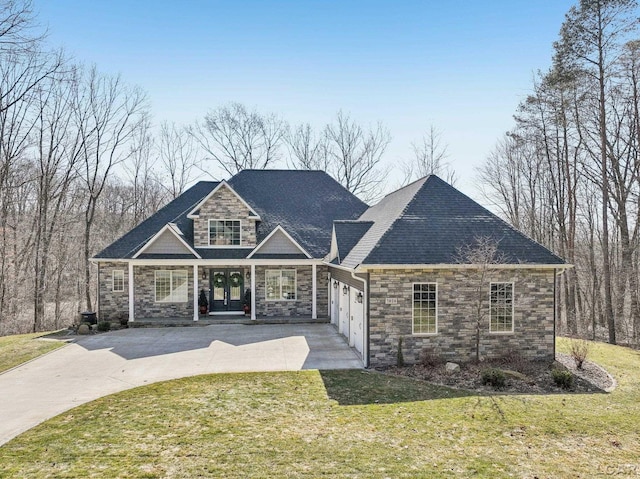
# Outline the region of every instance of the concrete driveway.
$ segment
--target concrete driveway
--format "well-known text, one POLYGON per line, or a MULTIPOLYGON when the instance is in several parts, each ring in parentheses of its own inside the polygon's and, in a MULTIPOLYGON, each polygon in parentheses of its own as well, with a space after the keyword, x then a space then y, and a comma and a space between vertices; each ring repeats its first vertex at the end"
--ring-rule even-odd
POLYGON ((215 325, 203 327, 127 329, 93 336, 79 337, 77 341, 0 375, 0 445, 40 423, 71 408, 109 394, 154 382, 208 373, 318 369, 339 369, 362 368, 362 362, 330 324, 284 324, 280 325, 215 325))

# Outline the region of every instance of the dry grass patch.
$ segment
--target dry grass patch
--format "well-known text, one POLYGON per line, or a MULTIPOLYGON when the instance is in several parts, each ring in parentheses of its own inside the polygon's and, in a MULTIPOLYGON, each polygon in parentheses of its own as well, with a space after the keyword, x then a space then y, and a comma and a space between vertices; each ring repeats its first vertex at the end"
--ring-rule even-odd
MULTIPOLYGON (((590 357, 616 375, 620 386, 611 394, 568 394, 525 396, 480 396, 431 385, 415 380, 362 371, 313 371, 249 374, 210 375, 151 385, 110 396, 74 409, 31 430, 0 448, 0 477, 66 478, 103 477, 151 478, 232 477, 348 477, 355 478, 524 477, 593 477, 638 463, 640 410, 640 353, 628 349, 595 344, 590 357)), ((559 340, 559 348, 566 351, 570 342, 559 340)))
POLYGON ((38 339, 50 333, 46 332, 39 333, 7 336, 0 337, 0 373, 37 357, 67 344, 60 341, 38 339))

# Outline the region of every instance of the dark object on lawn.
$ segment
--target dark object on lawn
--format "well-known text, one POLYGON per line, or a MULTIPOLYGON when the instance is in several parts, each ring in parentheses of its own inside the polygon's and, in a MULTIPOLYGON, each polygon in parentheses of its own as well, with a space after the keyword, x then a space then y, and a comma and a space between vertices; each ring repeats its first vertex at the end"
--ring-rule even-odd
POLYGON ((82 322, 92 324, 97 324, 97 319, 96 312, 88 311, 81 313, 81 318, 82 322))

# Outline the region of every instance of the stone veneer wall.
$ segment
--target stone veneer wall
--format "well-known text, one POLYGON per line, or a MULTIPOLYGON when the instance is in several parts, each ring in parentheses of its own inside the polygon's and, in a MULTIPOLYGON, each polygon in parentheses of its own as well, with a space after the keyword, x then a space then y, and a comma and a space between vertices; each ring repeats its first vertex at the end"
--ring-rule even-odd
POLYGON ((128 264, 125 262, 99 262, 99 273, 98 282, 99 286, 98 317, 101 320, 117 320, 121 315, 128 318, 128 264), (114 270, 124 270, 124 291, 120 292, 113 292, 113 286, 112 275, 114 270))
POLYGON ((250 212, 238 197, 227 188, 223 186, 201 207, 199 214, 199 218, 194 219, 194 247, 209 246, 209 219, 237 219, 241 220, 241 246, 256 246, 256 223, 255 219, 248 219, 250 212))
MULTIPOLYGON (((417 362, 423 349, 447 360, 466 361, 475 359, 475 336, 476 324, 474 307, 477 303, 477 294, 474 290, 477 284, 478 271, 464 269, 448 270, 422 270, 401 269, 397 270, 374 270, 370 272, 370 363, 372 367, 396 364, 398 339, 403 336, 403 357, 408 364, 417 362), (412 299, 413 283, 437 282, 437 335, 413 336, 412 331, 412 299), (386 304, 386 298, 396 299, 398 304, 386 304)), ((516 352, 529 359, 552 360, 554 352, 554 290, 555 272, 551 270, 520 269, 516 270, 503 270, 487 273, 486 284, 482 291, 486 313, 481 330, 480 353, 482 358, 498 357, 507 353, 516 352), (514 333, 489 333, 489 286, 490 282, 514 282, 514 333)))
MULTIPOLYGON (((307 266, 256 266, 256 315, 272 317, 279 316, 306 316, 311 317, 312 311, 312 265, 307 266), (296 277, 297 299, 293 301, 267 301, 265 287, 265 273, 267 269, 296 269, 296 277)), ((327 268, 323 266, 317 266, 317 291, 318 295, 317 310, 318 317, 327 317, 327 268)))
POLYGON ((135 305, 134 314, 135 318, 193 318, 193 268, 190 264, 189 266, 134 266, 134 301, 135 305), (172 303, 163 303, 155 301, 155 270, 186 270, 188 277, 188 293, 186 302, 172 303))

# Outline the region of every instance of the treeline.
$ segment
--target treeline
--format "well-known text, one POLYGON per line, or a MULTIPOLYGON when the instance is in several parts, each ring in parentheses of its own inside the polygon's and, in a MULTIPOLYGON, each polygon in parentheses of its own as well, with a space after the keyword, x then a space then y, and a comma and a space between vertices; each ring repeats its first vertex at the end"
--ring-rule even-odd
POLYGON ((626 0, 582 0, 567 13, 554 49, 552 69, 535 77, 532 94, 521 103, 515 116, 515 126, 498 144, 479 172, 480 183, 487 197, 500 207, 508 221, 541 243, 548 246, 576 267, 561 275, 558 306, 561 317, 561 332, 611 341, 638 342, 640 331, 639 281, 640 253, 640 209, 638 205, 640 190, 640 42, 637 38, 638 12, 636 1, 626 0))

